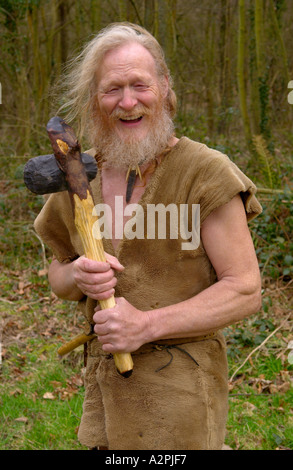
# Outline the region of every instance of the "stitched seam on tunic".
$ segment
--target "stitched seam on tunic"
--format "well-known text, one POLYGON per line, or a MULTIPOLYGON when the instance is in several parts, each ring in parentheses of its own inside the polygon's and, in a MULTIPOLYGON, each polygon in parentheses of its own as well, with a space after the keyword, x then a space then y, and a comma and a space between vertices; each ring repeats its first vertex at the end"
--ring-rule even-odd
POLYGON ((206 412, 206 416, 207 434, 206 449, 201 449, 204 450, 210 450, 211 444, 211 416, 209 403, 209 399, 206 381, 205 381, 204 377, 205 373, 203 372, 201 368, 198 368, 198 372, 200 376, 200 380, 201 382, 202 388, 204 391, 205 402, 206 412))

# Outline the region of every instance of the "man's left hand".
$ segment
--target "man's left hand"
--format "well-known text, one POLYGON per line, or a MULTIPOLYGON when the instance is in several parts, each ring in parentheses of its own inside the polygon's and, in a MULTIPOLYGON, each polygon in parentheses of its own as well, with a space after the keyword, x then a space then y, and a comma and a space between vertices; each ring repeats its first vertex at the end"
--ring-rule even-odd
POLYGON ((96 306, 93 318, 95 323, 94 330, 98 337, 98 341, 102 343, 102 349, 106 352, 113 353, 132 352, 137 350, 140 346, 149 341, 148 337, 149 327, 149 318, 148 313, 137 309, 124 298, 115 298, 116 304, 113 308, 101 310, 100 306, 96 306))

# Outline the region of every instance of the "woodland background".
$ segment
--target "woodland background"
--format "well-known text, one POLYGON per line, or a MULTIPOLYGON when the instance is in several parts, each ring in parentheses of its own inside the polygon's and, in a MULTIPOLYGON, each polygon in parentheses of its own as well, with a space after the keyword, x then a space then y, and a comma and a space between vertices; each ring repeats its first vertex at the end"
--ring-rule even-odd
POLYGON ((174 80, 178 103, 176 121, 177 135, 185 135, 226 153, 258 185, 263 214, 250 224, 263 281, 263 306, 259 314, 225 330, 230 368, 230 409, 226 443, 233 449, 293 449, 292 370, 293 357, 292 308, 293 245, 292 240, 293 219, 292 196, 293 108, 288 101, 289 83, 293 78, 293 1, 289 0, 85 0, 0 0, 0 24, 1 46, 0 69, 1 94, 0 157, 0 268, 0 449, 80 449, 75 433, 80 418, 83 394, 82 351, 78 350, 59 362, 56 347, 80 332, 82 321, 73 303, 58 300, 50 290, 46 275, 51 254, 38 238, 33 229, 33 221, 43 204, 43 198, 29 194, 23 183, 22 175, 24 163, 34 155, 51 153, 45 125, 64 100, 56 91, 56 85, 62 83, 62 75, 67 63, 97 31, 111 22, 127 20, 145 26, 161 42, 174 80))

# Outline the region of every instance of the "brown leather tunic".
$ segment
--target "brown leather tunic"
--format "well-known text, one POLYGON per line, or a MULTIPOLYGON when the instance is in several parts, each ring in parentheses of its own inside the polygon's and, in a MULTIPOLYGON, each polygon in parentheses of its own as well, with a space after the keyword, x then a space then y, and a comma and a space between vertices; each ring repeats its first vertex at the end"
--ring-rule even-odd
MULTIPOLYGON (((224 339, 220 332, 213 338, 201 341, 183 339, 176 342, 197 361, 199 365, 178 348, 159 348, 147 344, 134 354, 134 372, 128 380, 117 375, 112 357, 104 353, 96 339, 89 344, 89 355, 86 377, 86 392, 83 415, 79 431, 79 440, 88 447, 107 446, 112 449, 220 449, 224 440, 227 411, 227 365, 224 339), (168 367, 155 371, 170 360, 170 352, 174 359, 168 367)), ((124 235, 115 252, 110 239, 104 239, 105 251, 116 256, 125 268, 118 276, 115 296, 124 297, 137 308, 143 311, 167 306, 191 298, 217 281, 215 272, 201 243, 196 249, 182 249, 186 241, 179 229, 177 238, 160 239, 157 232, 154 238, 148 238, 147 208, 152 204, 176 204, 179 213, 180 205, 200 204, 200 224, 214 210, 228 202, 237 194, 241 194, 248 221, 260 213, 262 209, 255 196, 256 187, 227 156, 183 136, 165 157, 152 176, 139 203, 143 210, 143 238, 131 238, 131 230, 124 235)), ((67 192, 51 195, 35 222, 35 228, 43 240, 51 249, 60 262, 69 262, 83 253, 82 246, 75 228, 67 192)), ((78 305, 90 326, 96 301, 85 297, 78 305)), ((103 202, 99 174, 91 184, 96 205, 103 202)), ((191 209, 188 214, 188 230, 192 229, 191 209)))

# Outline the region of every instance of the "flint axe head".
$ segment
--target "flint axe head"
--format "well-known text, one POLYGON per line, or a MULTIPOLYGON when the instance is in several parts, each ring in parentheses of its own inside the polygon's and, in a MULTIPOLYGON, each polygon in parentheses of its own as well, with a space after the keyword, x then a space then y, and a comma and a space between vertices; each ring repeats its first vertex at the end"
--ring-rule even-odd
MULTIPOLYGON (((25 164, 24 171, 24 180, 25 184, 30 191, 36 194, 43 195, 68 190, 68 187, 64 172, 59 167, 54 154, 43 155, 32 158, 25 164)), ((97 164, 95 159, 87 153, 81 153, 81 159, 86 171, 87 176, 89 181, 91 181, 97 176, 97 164)))

